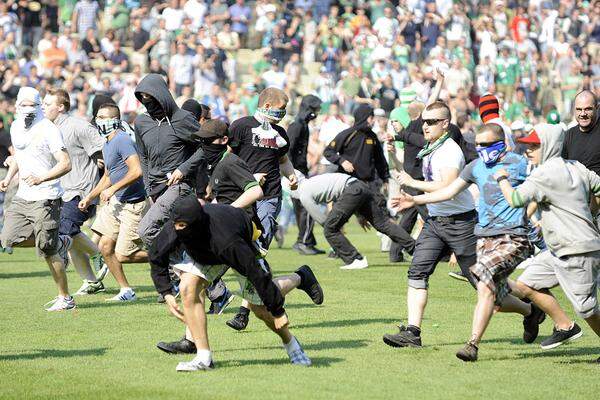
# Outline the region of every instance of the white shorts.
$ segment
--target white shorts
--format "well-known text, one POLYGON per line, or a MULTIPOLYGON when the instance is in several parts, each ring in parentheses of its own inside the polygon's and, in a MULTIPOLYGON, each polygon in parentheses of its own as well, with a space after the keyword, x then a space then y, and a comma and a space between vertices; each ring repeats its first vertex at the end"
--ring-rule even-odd
MULTIPOLYGON (((171 267, 178 276, 183 272, 190 273, 207 281, 211 284, 220 279, 230 268, 226 265, 207 265, 196 263, 184 250, 182 260, 171 267)), ((238 282, 240 289, 235 293, 250 303, 256 305, 263 305, 262 301, 256 292, 254 287, 247 278, 241 275, 232 269, 232 272, 238 282)))

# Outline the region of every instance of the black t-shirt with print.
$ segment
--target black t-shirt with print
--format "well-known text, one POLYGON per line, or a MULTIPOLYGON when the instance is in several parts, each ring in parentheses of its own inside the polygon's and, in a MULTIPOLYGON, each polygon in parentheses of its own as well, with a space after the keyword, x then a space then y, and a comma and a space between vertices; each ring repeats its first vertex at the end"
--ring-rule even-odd
POLYGON ((581 132, 578 124, 566 131, 562 151, 562 157, 566 159, 578 161, 591 171, 600 174, 600 118, 589 132, 581 132))
POLYGON ((276 139, 267 139, 259 137, 262 131, 261 124, 254 117, 248 116, 239 119, 233 122, 229 129, 230 138, 229 145, 233 150, 234 154, 238 155, 248 166, 252 174, 261 173, 266 173, 265 181, 262 187, 265 199, 273 198, 281 196, 281 185, 279 159, 287 154, 289 147, 289 140, 285 131, 282 127, 272 124, 271 125, 284 140, 286 144, 281 147, 277 144, 276 139))
MULTIPOLYGON (((236 155, 231 153, 225 153, 222 159, 218 162, 213 171, 209 171, 210 175, 210 185, 212 192, 212 196, 216 199, 219 204, 231 204, 236 200, 247 190, 258 185, 258 184, 246 163, 236 155)), ((249 216, 253 217, 255 214, 255 205, 247 209, 249 216)))

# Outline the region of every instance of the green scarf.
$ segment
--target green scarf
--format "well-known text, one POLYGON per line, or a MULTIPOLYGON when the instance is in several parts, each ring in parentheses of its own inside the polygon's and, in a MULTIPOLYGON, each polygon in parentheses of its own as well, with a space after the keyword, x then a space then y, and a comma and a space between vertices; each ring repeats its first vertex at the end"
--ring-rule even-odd
POLYGON ((450 136, 449 132, 446 132, 434 142, 433 143, 429 143, 417 154, 417 158, 420 159, 424 158, 427 155, 433 152, 439 148, 449 137, 450 136))

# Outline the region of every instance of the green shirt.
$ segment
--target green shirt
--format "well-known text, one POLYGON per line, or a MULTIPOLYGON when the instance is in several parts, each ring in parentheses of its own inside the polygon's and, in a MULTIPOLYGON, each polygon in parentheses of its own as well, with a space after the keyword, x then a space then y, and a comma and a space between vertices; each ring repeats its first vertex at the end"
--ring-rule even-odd
POLYGON ((116 15, 115 13, 110 26, 114 29, 119 29, 126 28, 129 24, 129 9, 123 4, 118 6, 116 15))
POLYGON ((522 117, 524 109, 526 108, 526 104, 521 102, 516 102, 516 101, 512 103, 511 103, 507 111, 506 112, 506 118, 511 121, 513 121, 522 117))
POLYGON ((350 97, 353 97, 358 94, 360 87, 360 78, 356 77, 357 78, 348 77, 344 79, 343 79, 341 87, 344 94, 350 97))
POLYGON ((572 89, 567 89, 563 90, 563 95, 565 99, 573 100, 580 89, 583 79, 582 75, 568 75, 564 80, 564 85, 569 86, 573 85, 576 88, 572 89))
POLYGON ((518 74, 518 59, 512 56, 507 58, 498 57, 496 61, 496 83, 499 84, 510 85, 514 85, 516 82, 518 74))
POLYGON ((259 98, 258 94, 254 94, 256 95, 249 97, 245 96, 241 98, 241 102, 246 108, 249 116, 250 115, 254 115, 258 107, 258 98, 259 98))

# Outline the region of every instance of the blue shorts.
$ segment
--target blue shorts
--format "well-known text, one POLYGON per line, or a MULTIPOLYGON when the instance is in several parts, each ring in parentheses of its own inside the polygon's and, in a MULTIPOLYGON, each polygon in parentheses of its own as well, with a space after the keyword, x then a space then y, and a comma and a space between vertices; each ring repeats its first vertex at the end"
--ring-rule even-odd
POLYGON ((61 235, 67 235, 72 237, 81 232, 81 226, 89 219, 95 215, 96 205, 90 205, 86 211, 81 211, 78 207, 78 205, 81 200, 80 196, 76 196, 72 200, 63 203, 60 216, 59 233, 61 235))

